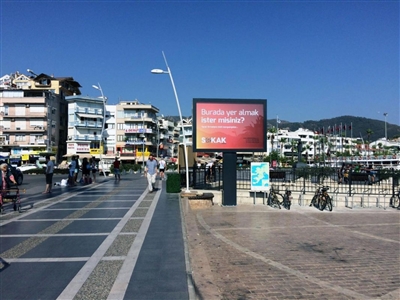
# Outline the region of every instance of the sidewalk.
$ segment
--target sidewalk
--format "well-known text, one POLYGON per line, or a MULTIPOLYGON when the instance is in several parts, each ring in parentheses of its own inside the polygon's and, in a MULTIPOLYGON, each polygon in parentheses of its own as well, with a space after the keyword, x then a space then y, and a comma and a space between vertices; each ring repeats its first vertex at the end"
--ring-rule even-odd
POLYGON ((315 208, 293 205, 291 211, 275 209, 262 205, 242 205, 234 207, 223 207, 214 205, 210 208, 191 210, 187 198, 181 198, 184 214, 194 282, 200 299, 369 299, 400 299, 400 215, 398 210, 366 209, 351 210, 346 208, 336 209, 332 212, 315 210, 315 208))
POLYGON ((178 300, 194 299, 188 274, 189 269, 182 228, 179 194, 166 195, 165 182, 157 181, 157 185, 162 184, 162 188, 151 194, 147 192, 147 180, 139 175, 123 176, 121 181, 108 180, 96 185, 89 185, 74 191, 70 191, 47 198, 35 204, 33 209, 22 213, 12 212, 0 218, 0 299, 61 299, 155 299, 178 300))

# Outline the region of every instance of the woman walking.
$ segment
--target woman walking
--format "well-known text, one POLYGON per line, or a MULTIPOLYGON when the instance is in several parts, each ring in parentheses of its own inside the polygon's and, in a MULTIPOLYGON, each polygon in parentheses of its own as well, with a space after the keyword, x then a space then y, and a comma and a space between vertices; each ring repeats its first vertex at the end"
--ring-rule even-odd
POLYGON ((0 186, 1 190, 0 197, 0 207, 2 207, 3 203, 3 197, 5 197, 6 196, 8 191, 7 191, 10 186, 11 181, 15 186, 17 183, 12 174, 10 169, 9 168, 7 163, 4 163, 0 165, 1 173, 0 181, 1 179, 0 186))

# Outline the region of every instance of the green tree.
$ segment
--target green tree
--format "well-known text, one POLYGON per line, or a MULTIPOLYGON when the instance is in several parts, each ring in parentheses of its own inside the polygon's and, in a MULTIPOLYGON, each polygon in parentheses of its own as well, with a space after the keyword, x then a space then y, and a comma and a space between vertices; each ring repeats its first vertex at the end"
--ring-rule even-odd
POLYGON ((280 141, 281 148, 280 150, 280 154, 282 158, 283 155, 283 149, 284 145, 287 141, 287 138, 281 138, 280 141))
POLYGON ((367 129, 366 131, 368 140, 367 141, 369 144, 370 142, 370 136, 374 133, 371 129, 367 129))
POLYGON ((268 132, 271 133, 270 135, 271 151, 275 150, 274 149, 274 140, 277 133, 277 129, 273 126, 269 129, 268 128, 268 132))
POLYGON ((294 154, 296 148, 297 150, 297 144, 298 144, 297 140, 292 139, 290 143, 291 147, 292 157, 292 164, 294 161, 294 154))

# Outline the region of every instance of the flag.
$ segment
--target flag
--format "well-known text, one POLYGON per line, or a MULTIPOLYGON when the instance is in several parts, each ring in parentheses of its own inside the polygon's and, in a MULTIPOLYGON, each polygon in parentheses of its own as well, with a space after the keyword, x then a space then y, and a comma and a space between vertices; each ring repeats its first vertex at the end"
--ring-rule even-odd
POLYGON ((346 125, 347 124, 343 125, 343 130, 346 130, 346 125))
POLYGON ((351 130, 352 129, 352 125, 349 125, 348 129, 351 130))
POLYGON ((331 154, 330 153, 330 148, 328 146, 327 152, 328 153, 326 153, 329 158, 331 154))

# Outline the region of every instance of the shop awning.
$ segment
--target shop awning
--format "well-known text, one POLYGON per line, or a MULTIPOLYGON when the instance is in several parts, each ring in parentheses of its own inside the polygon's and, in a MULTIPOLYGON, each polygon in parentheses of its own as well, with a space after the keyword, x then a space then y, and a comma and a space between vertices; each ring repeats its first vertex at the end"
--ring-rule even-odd
POLYGON ((136 156, 121 156, 120 155, 119 160, 123 161, 121 160, 136 160, 136 156))
POLYGON ((75 154, 67 154, 62 157, 67 158, 74 156, 79 156, 79 159, 88 158, 88 159, 94 157, 94 155, 86 153, 79 153, 75 154))

